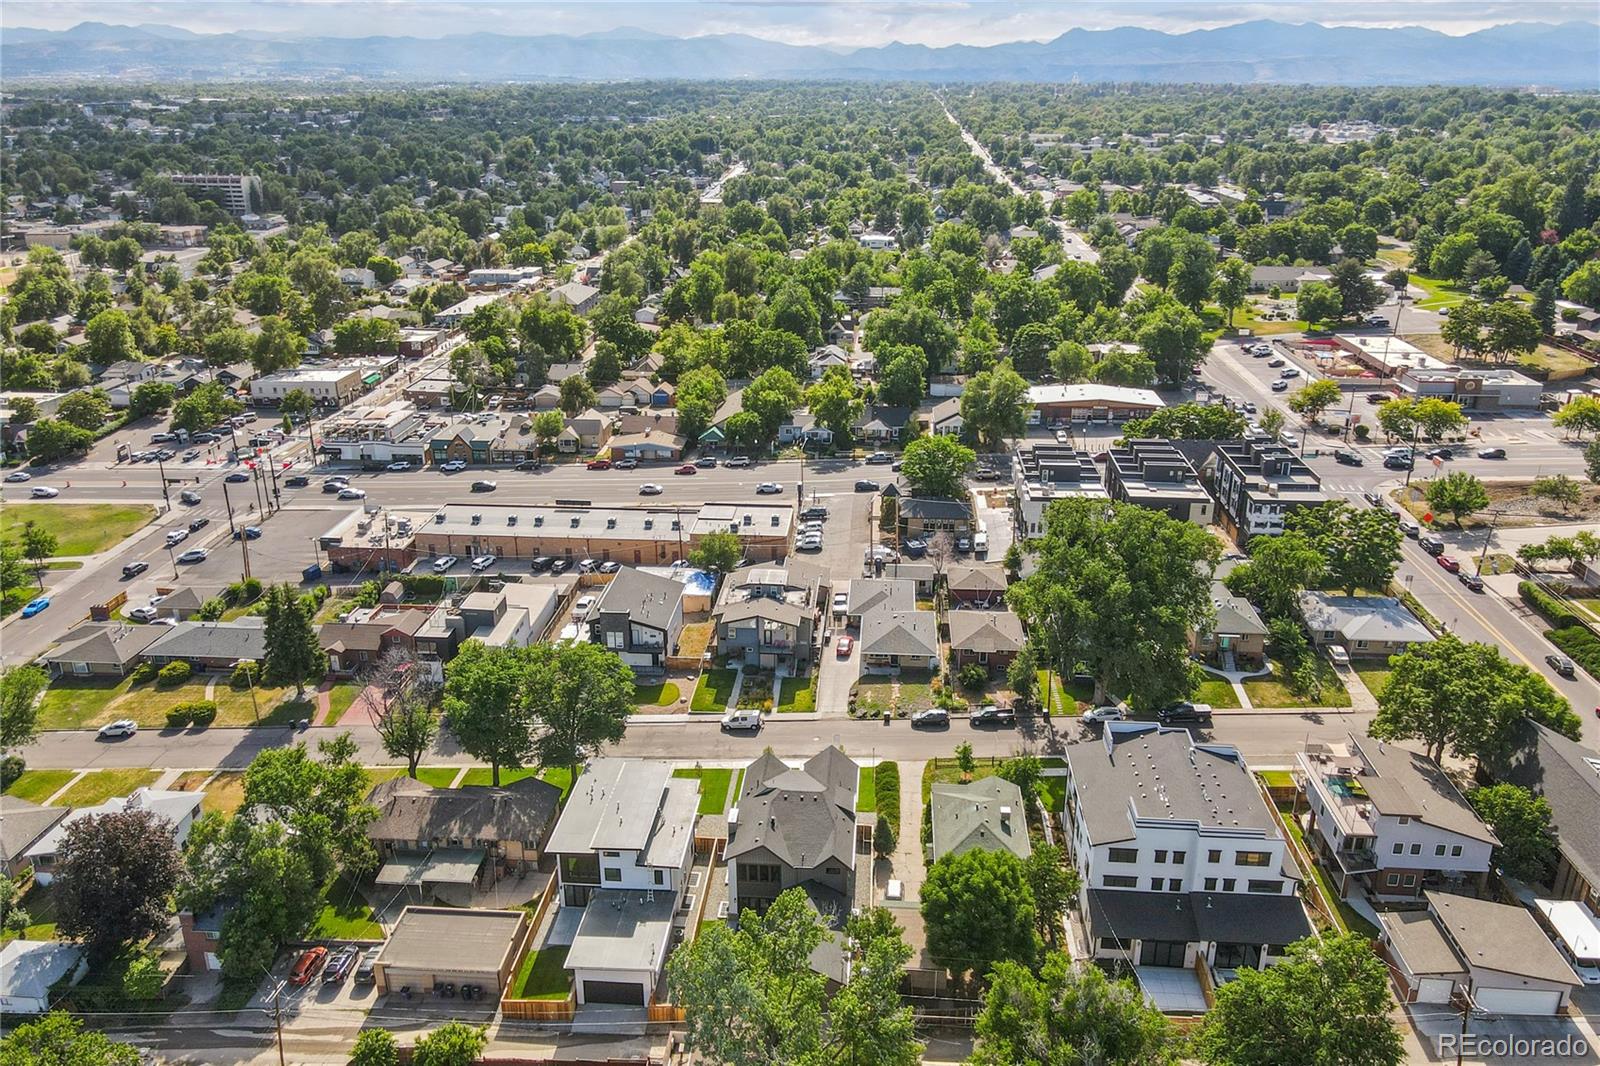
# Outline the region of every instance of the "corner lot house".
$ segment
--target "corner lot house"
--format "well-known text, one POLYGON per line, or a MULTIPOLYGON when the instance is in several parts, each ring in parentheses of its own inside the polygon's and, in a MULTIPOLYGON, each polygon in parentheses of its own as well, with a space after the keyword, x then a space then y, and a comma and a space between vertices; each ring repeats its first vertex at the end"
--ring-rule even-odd
POLYGON ((408 906, 402 913, 379 954, 374 969, 378 993, 392 993, 408 988, 415 994, 428 993, 441 983, 478 987, 489 1001, 497 1000, 511 978, 511 969, 529 917, 524 911, 408 906))
POLYGON ((43 661, 52 676, 101 677, 122 677, 133 669, 146 649, 166 634, 161 627, 134 625, 123 622, 111 623, 85 623, 67 633, 58 646, 43 656, 43 661))
POLYGON ((1007 850, 1024 860, 1031 855, 1024 801, 1018 786, 997 775, 964 784, 934 783, 930 796, 932 837, 930 861, 976 849, 995 851, 1007 850))
POLYGON ((1497 840, 1443 770, 1418 753, 1351 733, 1338 745, 1313 745, 1297 756, 1297 778, 1308 798, 1307 845, 1321 854, 1337 888, 1343 896, 1363 890, 1380 899, 1415 898, 1432 888, 1468 890, 1469 883, 1481 889, 1497 840))
POLYGON ((1151 723, 1108 723, 1100 739, 1067 745, 1067 814, 1071 852, 1082 881, 1080 897, 1095 958, 1124 960, 1138 967, 1191 969, 1201 963, 1216 971, 1265 966, 1285 952, 1287 945, 1313 931, 1298 898, 1302 876, 1278 824, 1237 748, 1195 741, 1186 730, 1161 728, 1151 723))
POLYGON ((1426 894, 1428 910, 1381 913, 1381 943, 1406 1003, 1440 1004, 1440 1009, 1451 1010, 1456 995, 1469 995, 1475 1008, 1494 1015, 1549 1016, 1561 1013, 1580 981, 1525 908, 1432 891, 1426 894))
POLYGON ((673 916, 682 901, 694 856, 694 838, 700 787, 695 779, 673 778, 666 763, 623 759, 601 759, 593 761, 575 786, 545 847, 557 862, 561 908, 582 910, 565 965, 572 974, 578 1004, 613 1003, 641 1006, 651 1003, 672 943, 673 916))
POLYGON ((791 768, 769 751, 747 767, 734 815, 729 818, 729 841, 724 855, 729 869, 729 912, 737 915, 748 907, 763 913, 784 890, 800 886, 824 914, 849 914, 854 894, 857 831, 855 805, 860 768, 837 747, 829 745, 798 768, 791 768))
POLYGON ((1301 613, 1315 646, 1321 647, 1333 644, 1343 645, 1352 657, 1385 657, 1402 653, 1415 644, 1430 642, 1435 638, 1397 598, 1370 596, 1348 596, 1327 592, 1306 591, 1299 595, 1301 613))

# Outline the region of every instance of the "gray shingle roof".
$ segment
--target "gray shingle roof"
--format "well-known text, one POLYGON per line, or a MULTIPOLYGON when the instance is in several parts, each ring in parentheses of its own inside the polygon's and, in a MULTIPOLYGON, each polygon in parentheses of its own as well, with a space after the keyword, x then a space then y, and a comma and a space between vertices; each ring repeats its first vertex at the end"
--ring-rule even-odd
POLYGON ((997 851, 1005 849, 1023 859, 1031 855, 1023 796, 1019 787, 997 775, 965 784, 934 784, 930 795, 933 859, 974 849, 997 851), (1009 808, 1004 817, 1001 808, 1009 808))
POLYGON ((7 796, 0 803, 0 862, 9 862, 23 853, 68 813, 68 807, 44 807, 25 800, 7 796))
POLYGON ((898 506, 898 514, 902 520, 910 518, 958 521, 970 520, 972 513, 970 505, 966 501, 915 497, 909 497, 901 500, 898 506))
POLYGON ((863 655, 938 657, 939 645, 937 631, 937 616, 931 611, 920 610, 894 611, 879 606, 862 618, 860 642, 863 655))
POLYGON ((1021 620, 1010 610, 953 610, 946 614, 951 647, 957 650, 982 653, 1013 653, 1020 650, 1025 640, 1021 620))
POLYGON ((1413 817, 1429 825, 1479 840, 1499 843, 1492 831, 1482 822, 1445 772, 1418 752, 1351 733, 1350 740, 1373 773, 1359 779, 1374 807, 1383 815, 1413 817))
POLYGON ((1090 927, 1093 934, 1135 939, 1183 941, 1216 941, 1225 943, 1286 944, 1310 935, 1313 931, 1297 896, 1213 892, 1163 893, 1091 888, 1088 892, 1090 927))
POLYGON ((262 618, 247 616, 228 622, 185 621, 169 628, 166 633, 146 648, 146 655, 175 658, 236 659, 263 659, 266 653, 265 622, 262 618))
POLYGON ((115 663, 125 665, 137 659, 139 655, 166 634, 165 627, 131 625, 126 623, 91 623, 79 627, 68 633, 59 647, 43 656, 46 662, 115 663))
POLYGON ((909 577, 901 579, 888 578, 882 579, 857 578, 849 581, 846 612, 852 616, 863 615, 879 608, 887 608, 891 610, 912 610, 916 605, 916 590, 913 581, 909 577))
POLYGON ((1439 924, 1462 958, 1472 966, 1547 981, 1580 984, 1579 980, 1525 907, 1430 891, 1425 896, 1439 924))
POLYGON ((1398 911, 1379 914, 1379 918, 1392 946, 1409 972, 1414 975, 1464 974, 1466 969, 1432 915, 1426 911, 1398 911))
POLYGON ((647 573, 631 567, 624 567, 616 573, 601 595, 592 617, 612 613, 626 614, 632 621, 660 630, 667 628, 684 594, 684 584, 670 578, 647 573))
POLYGON ((1592 751, 1530 720, 1522 719, 1514 726, 1506 755, 1488 762, 1488 769, 1496 781, 1519 785, 1543 796, 1549 804, 1562 855, 1592 885, 1600 885, 1600 819, 1594 816, 1600 809, 1600 752, 1592 751))
POLYGON ((725 854, 731 859, 761 847, 795 870, 813 869, 829 859, 852 866, 855 832, 855 798, 860 768, 839 749, 829 745, 799 768, 793 770, 768 750, 747 768, 738 804, 738 820, 725 854))
POLYGON ((367 833, 374 840, 411 841, 442 839, 471 839, 478 842, 512 840, 539 843, 559 807, 560 790, 534 776, 497 787, 489 785, 435 788, 404 776, 377 784, 369 793, 369 800, 379 811, 367 833))

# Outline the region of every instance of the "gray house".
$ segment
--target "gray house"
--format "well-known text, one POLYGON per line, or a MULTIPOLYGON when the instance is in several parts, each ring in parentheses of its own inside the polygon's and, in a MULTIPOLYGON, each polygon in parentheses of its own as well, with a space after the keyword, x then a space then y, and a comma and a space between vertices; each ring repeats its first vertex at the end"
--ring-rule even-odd
POLYGON ((791 768, 768 750, 747 768, 734 816, 730 818, 726 860, 733 872, 728 884, 730 913, 738 913, 748 907, 763 912, 785 890, 800 886, 823 913, 848 914, 853 901, 857 836, 855 801, 860 768, 837 747, 829 745, 799 768, 791 768))
POLYGON ((164 627, 131 625, 122 622, 108 623, 86 623, 77 627, 64 636, 57 647, 41 658, 53 676, 124 676, 135 666, 146 649, 167 633, 164 627))
POLYGON ((665 668, 667 656, 676 654, 682 625, 684 585, 674 580, 624 566, 605 588, 590 615, 590 640, 618 654, 634 670, 658 671, 665 668))
POLYGON ((265 620, 259 617, 245 616, 229 622, 184 621, 167 628, 162 636, 146 648, 143 659, 160 667, 175 661, 186 661, 195 670, 228 670, 241 660, 259 661, 265 658, 267 650, 265 620))
POLYGON ((828 582, 820 568, 793 561, 785 566, 761 565, 742 568, 727 576, 721 600, 715 612, 717 653, 763 669, 783 668, 793 671, 810 660, 815 639, 817 615, 828 582))
POLYGON ((1031 852, 1022 793, 1017 785, 997 775, 964 784, 934 784, 930 797, 932 838, 931 860, 976 849, 993 851, 1006 850, 1025 860, 1031 852))

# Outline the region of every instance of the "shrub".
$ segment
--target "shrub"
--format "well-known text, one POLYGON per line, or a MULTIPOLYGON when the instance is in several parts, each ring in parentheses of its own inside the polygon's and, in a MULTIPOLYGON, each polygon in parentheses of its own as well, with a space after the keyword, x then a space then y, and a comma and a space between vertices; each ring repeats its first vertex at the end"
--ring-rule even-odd
POLYGON ((264 587, 259 579, 252 577, 244 580, 241 584, 243 595, 242 602, 253 602, 262 596, 264 587))
POLYGON ((19 778, 26 769, 25 759, 21 755, 14 753, 7 753, 0 761, 0 789, 7 788, 19 778))
POLYGON ((241 661, 234 668, 229 681, 230 687, 237 690, 243 690, 249 688, 253 684, 259 684, 259 664, 251 661, 241 661))
POLYGON ((424 599, 436 599, 442 595, 444 590, 444 579, 442 575, 428 574, 405 574, 398 577, 408 596, 424 599))
POLYGON ((192 722, 191 713, 186 709, 188 705, 182 705, 168 710, 166 714, 166 723, 168 727, 178 729, 187 728, 192 722))
POLYGON ((988 671, 981 665, 977 663, 970 663, 959 670, 958 679, 961 686, 971 692, 981 692, 988 682, 988 671))
POLYGON ((212 701, 197 701, 191 705, 191 711, 193 724, 203 728, 213 723, 218 713, 217 705, 212 701))
POLYGON ((877 824, 874 833, 874 847, 878 856, 883 857, 892 854, 896 846, 898 834, 894 827, 889 823, 880 819, 877 824))
POLYGON ((195 618, 204 621, 215 621, 220 620, 228 607, 227 601, 220 597, 214 597, 205 601, 196 611, 195 618))
POLYGON ((891 852, 900 834, 900 791, 901 785, 898 764, 892 760, 878 763, 874 773, 874 807, 877 817, 877 830, 875 834, 875 844, 880 855, 891 852))
POLYGON ((1555 629, 1582 627, 1578 616, 1560 600, 1545 591, 1533 582, 1524 580, 1518 583, 1519 596, 1555 629))
POLYGON ((1366 423, 1356 424, 1353 432, 1357 439, 1364 442, 1368 440, 1371 434, 1371 429, 1366 423))
POLYGON ((1546 634, 1549 639, 1579 666, 1593 677, 1600 678, 1600 638, 1582 626, 1571 626, 1553 630, 1546 634))
POLYGON ((370 580, 363 583, 360 587, 356 597, 356 602, 359 606, 371 608, 377 606, 381 593, 381 588, 378 581, 370 580))
POLYGON ((157 677, 158 669, 152 662, 142 662, 135 666, 130 675, 133 684, 142 684, 152 681, 157 677))
POLYGON ((161 667, 157 675, 157 684, 162 687, 173 687, 183 684, 192 676, 192 668, 188 662, 182 660, 178 660, 161 667))

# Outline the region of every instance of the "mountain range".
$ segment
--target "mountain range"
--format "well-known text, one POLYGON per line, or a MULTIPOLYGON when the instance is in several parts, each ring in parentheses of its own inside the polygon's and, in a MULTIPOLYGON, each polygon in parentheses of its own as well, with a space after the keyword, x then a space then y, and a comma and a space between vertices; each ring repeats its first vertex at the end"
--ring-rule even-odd
POLYGON ((203 34, 165 25, 114 26, 90 21, 62 31, 10 27, 0 42, 0 66, 10 79, 355 79, 396 82, 497 82, 656 79, 861 79, 866 80, 1100 82, 1379 85, 1462 84, 1595 90, 1600 87, 1600 24, 1511 23, 1456 37, 1420 27, 1380 29, 1256 21, 1174 34, 1132 27, 1103 30, 1072 29, 1049 41, 937 47, 896 43, 853 49, 791 45, 734 33, 680 38, 629 28, 576 36, 479 33, 431 38, 393 36, 323 37, 255 32, 203 34))

